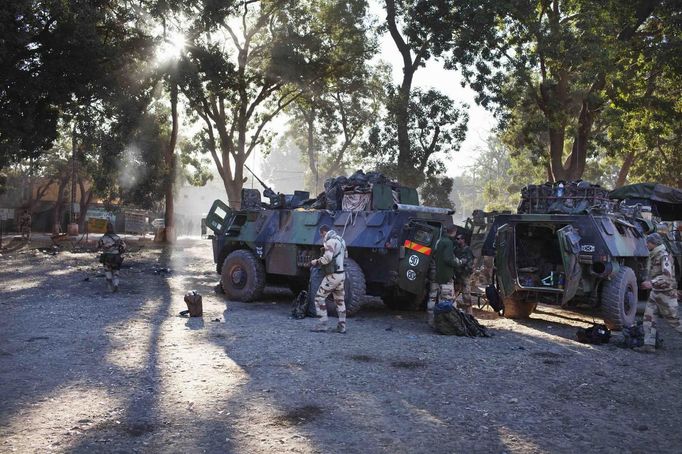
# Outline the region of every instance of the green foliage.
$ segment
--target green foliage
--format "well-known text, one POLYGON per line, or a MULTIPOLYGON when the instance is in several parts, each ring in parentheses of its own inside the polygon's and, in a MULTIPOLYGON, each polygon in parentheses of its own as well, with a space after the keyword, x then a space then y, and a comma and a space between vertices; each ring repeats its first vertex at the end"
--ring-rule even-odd
POLYGON ((463 28, 458 35, 450 61, 450 67, 461 67, 467 81, 478 93, 478 102, 494 110, 500 119, 502 129, 511 129, 508 143, 517 150, 529 153, 536 160, 543 160, 548 163, 553 179, 574 179, 582 176, 587 161, 596 155, 598 134, 595 130, 612 94, 613 82, 630 69, 629 56, 643 57, 651 39, 643 33, 659 12, 665 14, 664 2, 635 1, 629 2, 585 0, 575 1, 554 0, 550 1, 490 2, 483 0, 460 5, 457 10, 461 17, 472 17, 474 11, 479 10, 474 22, 462 21, 463 28))
POLYGON ((314 14, 308 39, 317 42, 314 46, 316 57, 323 66, 323 77, 304 87, 301 95, 288 111, 292 116, 287 134, 302 152, 302 158, 308 168, 305 177, 308 188, 320 189, 325 179, 331 176, 345 173, 347 167, 357 160, 359 144, 368 126, 378 114, 383 100, 384 86, 388 77, 386 67, 367 64, 376 52, 377 43, 374 34, 365 18, 367 5, 365 0, 356 0, 351 2, 321 1, 311 10, 314 14))
POLYGON ((126 3, 113 0, 96 1, 86 0, 36 2, 29 0, 6 0, 0 10, 0 33, 3 43, 0 59, 0 126, 0 168, 23 159, 39 157, 56 139, 60 116, 70 112, 70 106, 92 105, 115 92, 119 82, 130 75, 130 66, 147 56, 151 43, 136 25, 135 11, 126 3))
MULTIPOLYGON (((412 93, 408 109, 408 138, 410 143, 411 155, 410 165, 413 170, 413 184, 418 185, 424 183, 424 178, 441 174, 445 170, 444 159, 450 159, 459 148, 466 135, 468 118, 467 112, 463 110, 466 106, 458 106, 447 96, 433 89, 425 91, 416 88, 412 93)), ((363 148, 363 156, 378 167, 382 168, 392 177, 397 178, 399 173, 399 150, 396 113, 399 103, 399 95, 392 89, 388 97, 387 114, 382 123, 371 128, 366 142, 363 148)))
POLYGON ((421 204, 427 206, 439 207, 452 209, 455 208, 453 202, 450 197, 453 187, 454 182, 453 178, 445 177, 430 176, 426 178, 424 183, 420 189, 421 200, 421 204))

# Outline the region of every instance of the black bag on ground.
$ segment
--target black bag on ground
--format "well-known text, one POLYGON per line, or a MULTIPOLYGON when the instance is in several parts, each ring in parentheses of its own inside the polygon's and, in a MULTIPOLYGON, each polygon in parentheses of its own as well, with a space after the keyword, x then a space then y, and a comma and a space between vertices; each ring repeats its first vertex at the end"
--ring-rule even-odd
POLYGON ((576 336, 578 341, 582 343, 593 344, 597 345, 602 344, 608 343, 611 336, 611 331, 603 324, 595 324, 588 328, 581 328, 577 331, 576 336))
POLYGON ((308 300, 308 291, 302 290, 293 301, 291 314, 293 319, 302 319, 307 316, 308 300))
POLYGON ((446 300, 438 303, 434 309, 434 327, 437 332, 444 335, 452 335, 474 337, 490 337, 485 327, 481 325, 474 317, 454 307, 452 301, 446 300))

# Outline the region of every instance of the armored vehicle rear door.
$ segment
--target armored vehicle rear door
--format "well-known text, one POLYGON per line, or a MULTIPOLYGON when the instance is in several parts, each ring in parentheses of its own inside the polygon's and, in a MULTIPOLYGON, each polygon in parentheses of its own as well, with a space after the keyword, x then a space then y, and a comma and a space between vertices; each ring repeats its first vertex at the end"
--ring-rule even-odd
POLYGON ((579 286, 582 274, 578 258, 580 250, 580 236, 571 225, 567 225, 556 232, 557 234, 560 246, 565 275, 564 290, 562 300, 563 305, 574 297, 579 286))
POLYGON ((425 289, 425 281, 427 277, 433 249, 439 237, 440 229, 425 223, 412 221, 408 226, 407 234, 403 243, 404 253, 401 257, 399 265, 399 272, 398 283, 400 288, 408 292, 418 295, 422 293, 425 289))
POLYGON ((504 224, 497 229, 495 240, 495 267, 499 290, 502 296, 509 296, 513 294, 516 287, 515 283, 517 278, 515 261, 516 257, 514 234, 514 226, 510 224, 504 224))
POLYGON ((206 218, 206 226, 211 229, 217 234, 224 234, 228 227, 229 219, 231 213, 231 209, 226 204, 220 200, 215 200, 206 218))

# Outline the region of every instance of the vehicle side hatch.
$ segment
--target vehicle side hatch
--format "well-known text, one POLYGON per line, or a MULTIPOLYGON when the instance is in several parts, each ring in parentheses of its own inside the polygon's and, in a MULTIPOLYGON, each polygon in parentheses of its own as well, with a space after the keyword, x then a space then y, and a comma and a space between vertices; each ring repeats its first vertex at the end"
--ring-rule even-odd
POLYGON ((407 231, 401 249, 401 257, 399 265, 399 270, 398 284, 400 288, 408 292, 418 295, 425 291, 425 283, 428 276, 432 253, 440 233, 440 228, 425 223, 412 221, 408 226, 407 231))
POLYGON ((564 304, 572 299, 575 295, 580 284, 582 272, 578 257, 580 250, 580 242, 581 238, 577 231, 570 225, 567 225, 556 232, 559 242, 564 269, 564 290, 562 300, 562 304, 564 304))
POLYGON ((497 277, 498 289, 502 297, 509 297, 515 292, 517 276, 515 260, 516 260, 515 242, 514 235, 514 226, 510 224, 504 224, 497 229, 495 240, 495 270, 497 277))

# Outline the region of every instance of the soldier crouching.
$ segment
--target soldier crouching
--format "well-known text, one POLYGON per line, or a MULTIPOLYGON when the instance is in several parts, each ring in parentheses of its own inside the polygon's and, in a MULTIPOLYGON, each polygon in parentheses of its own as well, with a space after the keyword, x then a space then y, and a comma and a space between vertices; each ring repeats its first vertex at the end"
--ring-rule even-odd
POLYGON ((328 320, 326 301, 327 296, 332 293, 338 316, 337 332, 346 334, 346 314, 344 284, 345 280, 344 259, 346 255, 346 246, 344 241, 336 232, 326 225, 321 225, 319 231, 323 241, 323 255, 319 258, 311 261, 312 266, 321 265, 324 273, 324 277, 315 296, 315 304, 317 315, 321 317, 319 322, 312 330, 316 332, 326 332, 328 320))
POLYGON ((114 233, 114 229, 112 223, 107 223, 106 232, 98 242, 98 249, 102 249, 102 253, 100 257, 100 262, 104 265, 108 291, 117 292, 119 284, 119 272, 123 259, 122 255, 126 248, 124 241, 119 236, 114 233))

